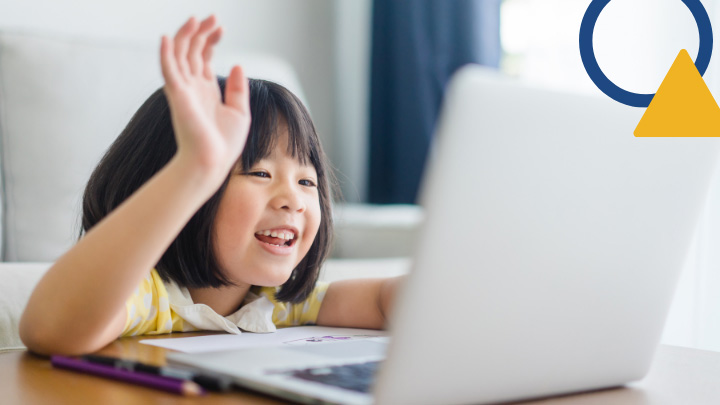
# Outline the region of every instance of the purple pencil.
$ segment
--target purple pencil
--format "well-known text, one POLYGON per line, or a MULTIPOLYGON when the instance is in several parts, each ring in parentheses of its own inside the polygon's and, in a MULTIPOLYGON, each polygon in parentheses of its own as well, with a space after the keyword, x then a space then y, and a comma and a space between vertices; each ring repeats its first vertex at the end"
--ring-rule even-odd
POLYGON ((135 372, 73 358, 64 356, 51 356, 51 362, 54 367, 76 371, 131 383, 183 395, 196 396, 205 394, 205 390, 195 383, 191 381, 139 372, 135 372))

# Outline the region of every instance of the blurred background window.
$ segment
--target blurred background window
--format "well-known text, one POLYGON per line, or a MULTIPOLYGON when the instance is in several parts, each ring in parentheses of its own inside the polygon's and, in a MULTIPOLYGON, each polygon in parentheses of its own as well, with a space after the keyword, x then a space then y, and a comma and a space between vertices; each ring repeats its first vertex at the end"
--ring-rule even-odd
MULTIPOLYGON (((594 34, 594 49, 600 66, 608 77, 620 87, 638 93, 655 93, 681 48, 687 49, 693 59, 697 56, 699 40, 697 26, 690 12, 681 0, 611 0, 598 18, 594 34)), ((501 7, 501 42, 503 53, 500 67, 504 73, 535 84, 560 90, 587 93, 606 98, 589 79, 580 60, 578 40, 580 23, 591 0, 503 0, 501 7)), ((700 221, 695 243, 690 252, 673 302, 663 338, 663 343, 720 351, 720 176, 716 172, 714 185, 710 191, 706 211, 700 221)), ((703 79, 717 99, 720 84, 717 79, 720 58, 716 52, 703 79)), ((717 0, 701 0, 713 24, 716 43, 720 30, 720 11, 717 0)), ((632 127, 627 133, 632 137, 632 127)))

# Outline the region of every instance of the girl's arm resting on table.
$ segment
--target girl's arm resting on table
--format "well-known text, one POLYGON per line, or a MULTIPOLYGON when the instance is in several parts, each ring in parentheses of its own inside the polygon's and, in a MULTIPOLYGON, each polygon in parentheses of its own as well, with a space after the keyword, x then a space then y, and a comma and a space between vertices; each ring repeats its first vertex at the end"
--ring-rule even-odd
POLYGON ((29 349, 40 354, 79 354, 97 350, 118 337, 126 321, 125 303, 192 215, 213 192, 212 185, 202 171, 176 157, 164 168, 120 206, 88 232, 76 245, 56 261, 40 281, 31 295, 20 322, 20 337, 29 349))
POLYGON ((387 327, 387 319, 391 311, 398 286, 405 277, 401 277, 373 279, 358 279, 337 281, 330 284, 321 305, 316 324, 325 326, 348 327, 375 329, 383 329, 387 327))

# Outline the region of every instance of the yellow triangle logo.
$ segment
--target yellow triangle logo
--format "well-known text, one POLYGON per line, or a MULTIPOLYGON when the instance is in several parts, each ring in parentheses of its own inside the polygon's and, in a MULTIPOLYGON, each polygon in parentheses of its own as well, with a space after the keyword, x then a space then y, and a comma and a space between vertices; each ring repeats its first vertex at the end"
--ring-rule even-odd
POLYGON ((720 137, 720 109, 695 65, 686 50, 681 50, 659 88, 634 132, 635 137, 720 137))

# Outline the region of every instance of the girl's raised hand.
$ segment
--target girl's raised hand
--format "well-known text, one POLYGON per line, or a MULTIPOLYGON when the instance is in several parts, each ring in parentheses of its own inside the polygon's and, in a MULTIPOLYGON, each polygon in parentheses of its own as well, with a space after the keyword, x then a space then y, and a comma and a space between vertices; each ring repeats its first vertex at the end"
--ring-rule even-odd
POLYGON ((186 158, 188 162, 217 175, 218 179, 225 176, 242 152, 251 122, 248 82, 240 65, 233 67, 226 82, 225 101, 223 105, 216 77, 210 64, 213 49, 222 35, 222 27, 218 26, 215 17, 211 16, 199 23, 192 17, 180 28, 173 39, 163 35, 161 47, 161 62, 165 85, 164 89, 170 106, 173 126, 178 147, 178 155, 186 158))

